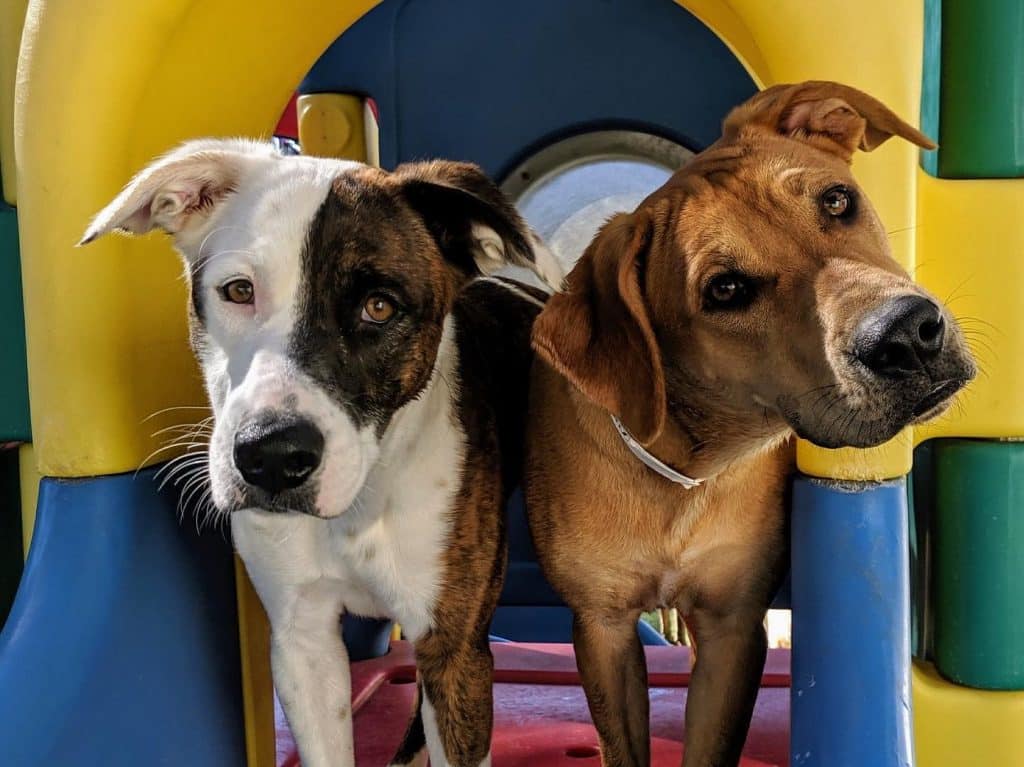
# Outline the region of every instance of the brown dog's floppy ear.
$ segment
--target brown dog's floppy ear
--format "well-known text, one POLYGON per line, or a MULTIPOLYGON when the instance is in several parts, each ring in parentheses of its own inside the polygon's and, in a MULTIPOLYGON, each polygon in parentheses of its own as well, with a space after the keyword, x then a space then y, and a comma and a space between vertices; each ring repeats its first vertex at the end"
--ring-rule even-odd
POLYGON ((400 180, 402 193, 408 202, 421 216, 444 255, 466 271, 489 274, 507 264, 529 268, 554 289, 560 286, 564 273, 556 258, 528 227, 509 200, 493 181, 475 164, 447 161, 432 161, 406 164, 396 168, 395 175, 400 180))
POLYGON ((173 235, 179 245, 206 222, 221 202, 234 192, 245 170, 253 163, 277 157, 272 145, 240 140, 207 140, 189 142, 156 160, 137 174, 126 186, 91 222, 79 244, 84 245, 111 231, 140 234, 159 228, 173 235))
POLYGON ((736 137, 744 127, 760 126, 777 133, 801 140, 841 156, 849 163, 855 149, 871 151, 893 136, 899 136, 925 149, 934 149, 937 145, 918 130, 905 122, 878 100, 859 90, 839 83, 824 81, 810 81, 800 84, 774 86, 756 95, 732 111, 723 122, 723 136, 728 140, 736 137))
POLYGON ((606 224, 567 277, 565 291, 552 296, 534 324, 532 340, 537 353, 590 399, 618 417, 641 443, 649 444, 661 433, 666 415, 665 379, 659 350, 641 288, 642 260, 650 244, 651 222, 645 211, 631 214, 620 214, 606 224))

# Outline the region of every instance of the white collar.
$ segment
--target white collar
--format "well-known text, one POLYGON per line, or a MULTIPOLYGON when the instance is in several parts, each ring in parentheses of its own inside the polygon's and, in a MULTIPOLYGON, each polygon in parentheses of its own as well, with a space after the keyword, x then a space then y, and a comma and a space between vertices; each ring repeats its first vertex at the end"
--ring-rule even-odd
POLYGON ((705 479, 696 479, 683 474, 675 470, 654 456, 643 447, 616 416, 612 415, 611 419, 617 431, 625 444, 638 459, 648 467, 666 479, 683 487, 688 490, 698 487, 703 483, 705 479))

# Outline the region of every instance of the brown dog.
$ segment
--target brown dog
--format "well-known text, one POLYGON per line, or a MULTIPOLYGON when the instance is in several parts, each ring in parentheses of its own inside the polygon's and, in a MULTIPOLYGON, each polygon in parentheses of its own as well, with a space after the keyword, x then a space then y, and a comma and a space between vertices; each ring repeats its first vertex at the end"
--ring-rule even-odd
POLYGON ((871 150, 895 134, 929 149, 933 143, 867 94, 833 82, 772 87, 730 113, 720 140, 695 158, 630 214, 620 214, 606 224, 534 325, 533 343, 540 356, 532 377, 527 497, 532 532, 545 574, 574 611, 574 639, 580 671, 607 767, 645 766, 650 762, 645 659, 634 627, 641 610, 677 606, 700 646, 686 710, 686 767, 735 765, 745 740, 767 647, 762 620, 787 566, 786 480, 793 468, 793 433, 825 447, 876 445, 942 410, 976 371, 954 319, 892 259, 884 228, 848 169, 855 149, 871 150))

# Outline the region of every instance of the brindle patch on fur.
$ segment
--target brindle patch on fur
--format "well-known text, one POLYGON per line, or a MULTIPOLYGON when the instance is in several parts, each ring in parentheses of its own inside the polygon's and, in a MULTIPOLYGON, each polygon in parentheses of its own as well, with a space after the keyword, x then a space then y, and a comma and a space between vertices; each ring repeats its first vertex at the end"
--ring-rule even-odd
POLYGON ((383 173, 371 169, 339 177, 313 220, 302 255, 302 279, 297 318, 288 353, 304 371, 362 427, 371 423, 381 434, 395 411, 423 390, 431 374, 446 316, 462 276, 446 261, 418 215, 401 199, 396 185, 383 183, 383 173), (396 316, 384 326, 373 326, 360 320, 365 299, 379 292, 397 304, 396 316), (381 176, 373 182, 364 176, 381 176))
MULTIPOLYGON (((435 628, 416 644, 417 663, 425 694, 435 709, 438 727, 450 762, 455 765, 477 765, 488 754, 492 718, 491 677, 493 665, 488 643, 488 628, 504 579, 507 557, 504 513, 483 513, 479 510, 501 509, 521 477, 529 369, 533 360, 528 340, 532 321, 541 308, 499 285, 479 280, 467 287, 454 308, 460 359, 459 419, 467 439, 467 458, 453 512, 456 521, 446 550, 444 586, 435 608, 435 628)), ((542 301, 546 295, 515 282, 515 286, 542 301)))

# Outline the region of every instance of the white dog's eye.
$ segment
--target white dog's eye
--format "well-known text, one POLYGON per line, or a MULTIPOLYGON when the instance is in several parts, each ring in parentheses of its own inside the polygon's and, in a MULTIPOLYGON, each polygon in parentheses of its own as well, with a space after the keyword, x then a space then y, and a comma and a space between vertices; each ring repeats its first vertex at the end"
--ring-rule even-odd
POLYGON ((250 280, 243 278, 237 278, 226 283, 219 288, 219 292, 224 300, 236 304, 252 304, 254 300, 254 288, 253 284, 250 280))

